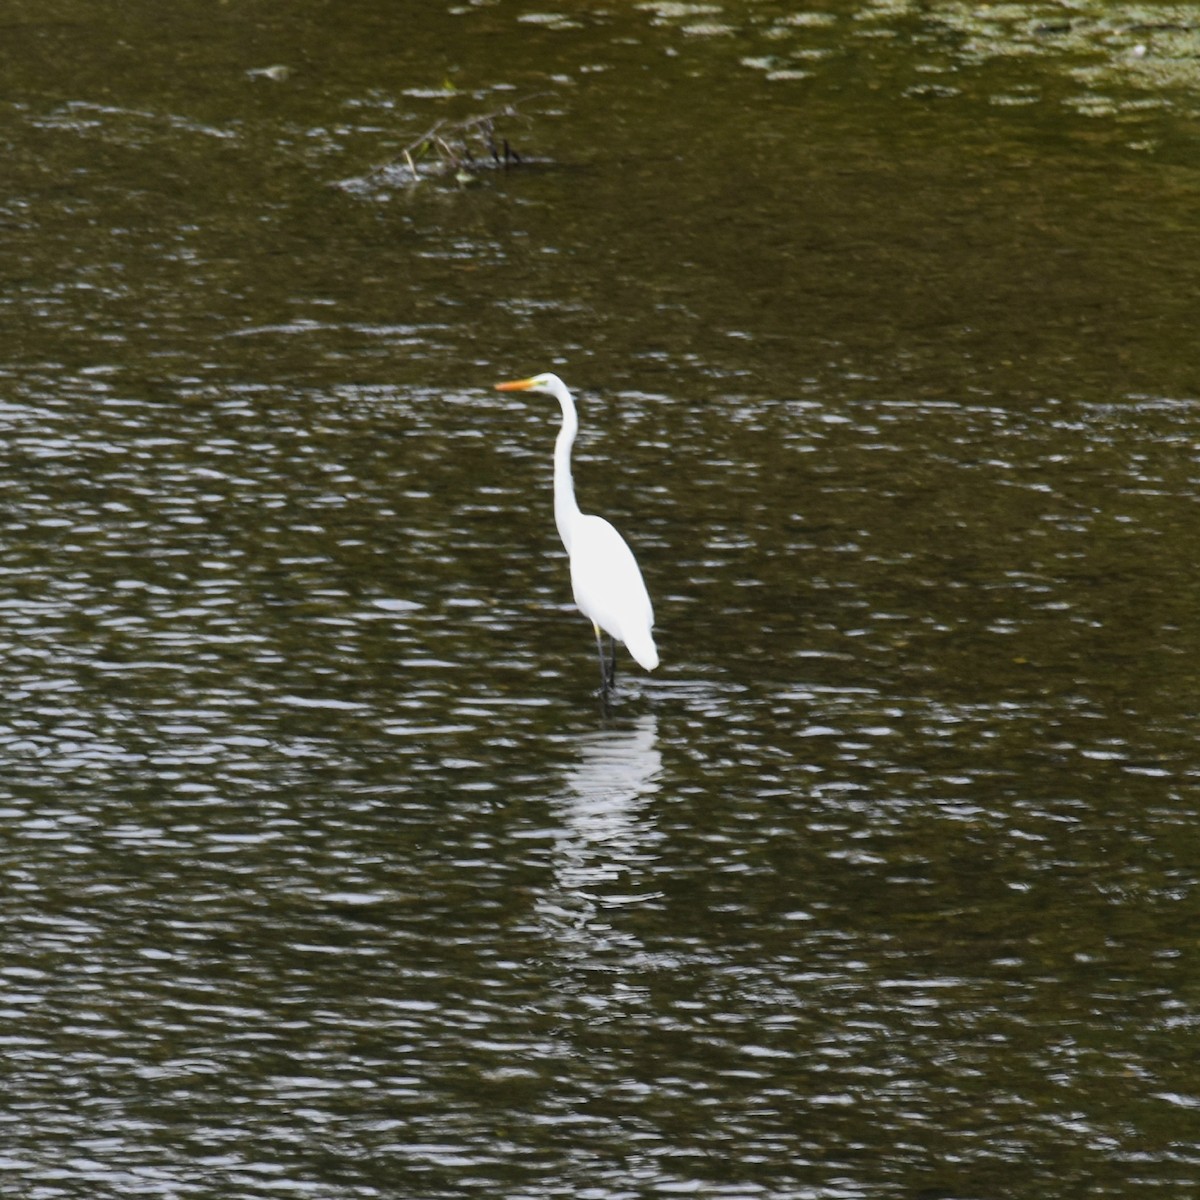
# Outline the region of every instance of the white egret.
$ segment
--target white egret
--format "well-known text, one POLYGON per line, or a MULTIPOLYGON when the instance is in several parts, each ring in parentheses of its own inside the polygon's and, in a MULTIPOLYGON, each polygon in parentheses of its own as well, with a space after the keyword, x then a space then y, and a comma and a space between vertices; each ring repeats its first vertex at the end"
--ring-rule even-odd
POLYGON ((555 397, 561 406, 562 422, 554 447, 554 512, 558 532, 569 557, 574 600, 578 608, 593 623, 601 669, 601 695, 606 698, 615 681, 616 641, 623 642, 634 659, 646 670, 654 670, 660 661, 651 631, 654 622, 652 605, 635 557, 624 539, 605 518, 583 513, 577 504, 571 472, 571 452, 578 428, 578 419, 572 394, 555 373, 544 373, 529 378, 495 385, 501 391, 534 391, 555 397), (610 656, 606 664, 601 631, 611 638, 610 656))

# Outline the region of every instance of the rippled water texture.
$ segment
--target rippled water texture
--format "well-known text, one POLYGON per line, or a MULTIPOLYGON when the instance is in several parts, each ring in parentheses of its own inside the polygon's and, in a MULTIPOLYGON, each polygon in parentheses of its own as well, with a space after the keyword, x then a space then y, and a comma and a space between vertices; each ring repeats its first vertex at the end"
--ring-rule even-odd
POLYGON ((212 5, 11 3, 2 22, 0 257, 0 1040, 0 1193, 20 1198, 725 1197, 966 1200, 1022 1195, 1176 1200, 1200 1188, 1197 1083, 1197 513, 1200 413, 1195 371, 1197 11, 1192 5, 692 4, 212 5), (583 425, 575 460, 580 500, 627 532, 655 600, 662 667, 650 676, 623 659, 616 704, 601 711, 591 628, 575 611, 549 505, 554 401, 493 392, 492 382, 550 368, 577 390, 583 425), (496 166, 486 137, 522 158, 496 166))

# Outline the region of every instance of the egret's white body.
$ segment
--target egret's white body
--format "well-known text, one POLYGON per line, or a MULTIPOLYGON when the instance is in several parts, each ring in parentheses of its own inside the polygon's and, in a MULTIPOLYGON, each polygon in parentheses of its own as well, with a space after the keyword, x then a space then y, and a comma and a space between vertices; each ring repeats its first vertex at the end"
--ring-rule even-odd
MULTIPOLYGON (((652 605, 634 554, 617 530, 603 517, 582 513, 576 501, 571 471, 571 451, 578 429, 578 418, 572 394, 555 374, 543 374, 526 379, 497 385, 500 390, 536 391, 556 397, 561 407, 562 424, 554 447, 554 509, 556 525, 569 558, 574 600, 581 612, 592 621, 599 646, 601 630, 626 646, 635 660, 646 670, 654 670, 660 661, 651 631, 654 623, 652 605)), ((613 666, 605 670, 603 652, 600 648, 603 690, 606 694, 612 682, 613 666)))

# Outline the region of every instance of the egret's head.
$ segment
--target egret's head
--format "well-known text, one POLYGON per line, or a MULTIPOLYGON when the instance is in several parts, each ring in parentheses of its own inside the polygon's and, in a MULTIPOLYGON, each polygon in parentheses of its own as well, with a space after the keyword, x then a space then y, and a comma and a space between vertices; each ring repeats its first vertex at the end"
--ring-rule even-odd
POLYGON ((560 390, 565 390, 564 386, 559 378, 554 373, 544 373, 526 379, 496 384, 496 389, 503 391, 533 391, 551 395, 558 395, 560 390))

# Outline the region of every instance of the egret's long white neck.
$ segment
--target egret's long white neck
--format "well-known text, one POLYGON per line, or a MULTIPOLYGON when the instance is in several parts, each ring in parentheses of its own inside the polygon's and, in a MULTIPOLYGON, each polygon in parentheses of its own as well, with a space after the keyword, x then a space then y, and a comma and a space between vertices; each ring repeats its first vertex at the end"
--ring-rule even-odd
POLYGON ((556 439, 554 458, 554 507, 556 524, 565 549, 570 552, 573 526, 581 512, 576 501, 571 471, 571 452, 578 428, 578 419, 572 396, 562 385, 554 391, 562 409, 562 424, 556 439))

